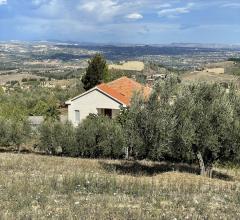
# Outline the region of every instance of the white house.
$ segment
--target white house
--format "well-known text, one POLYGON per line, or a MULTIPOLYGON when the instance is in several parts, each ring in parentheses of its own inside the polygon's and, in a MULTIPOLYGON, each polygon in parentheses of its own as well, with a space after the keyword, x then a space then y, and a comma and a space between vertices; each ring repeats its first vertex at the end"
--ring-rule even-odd
POLYGON ((106 84, 101 84, 70 100, 65 103, 68 105, 68 120, 73 123, 74 126, 76 126, 90 114, 105 115, 114 118, 119 112, 121 107, 126 107, 130 105, 130 102, 134 92, 143 91, 144 96, 149 96, 151 89, 140 84, 133 80, 126 77, 123 77, 116 80, 106 84))

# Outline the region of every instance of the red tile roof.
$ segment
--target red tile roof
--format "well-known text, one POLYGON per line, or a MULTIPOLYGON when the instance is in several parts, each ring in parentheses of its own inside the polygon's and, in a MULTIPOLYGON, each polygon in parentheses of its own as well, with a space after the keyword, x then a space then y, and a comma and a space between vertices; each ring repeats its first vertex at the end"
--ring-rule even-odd
POLYGON ((119 101, 123 104, 128 105, 126 106, 130 105, 131 100, 134 94, 134 92, 143 92, 144 97, 146 98, 150 95, 151 91, 151 88, 147 87, 146 87, 135 81, 126 77, 122 77, 118 79, 109 83, 105 84, 104 83, 97 86, 100 90, 114 98, 119 101))

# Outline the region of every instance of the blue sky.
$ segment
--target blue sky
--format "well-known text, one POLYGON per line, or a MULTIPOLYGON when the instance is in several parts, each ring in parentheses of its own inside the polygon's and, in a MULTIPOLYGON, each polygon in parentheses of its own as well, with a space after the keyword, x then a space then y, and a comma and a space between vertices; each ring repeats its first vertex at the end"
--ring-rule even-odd
POLYGON ((141 43, 156 44, 177 42, 200 43, 215 43, 240 44, 240 0, 23 0, 22 0, 0 0, 0 40, 54 40, 87 42, 106 43, 141 43))

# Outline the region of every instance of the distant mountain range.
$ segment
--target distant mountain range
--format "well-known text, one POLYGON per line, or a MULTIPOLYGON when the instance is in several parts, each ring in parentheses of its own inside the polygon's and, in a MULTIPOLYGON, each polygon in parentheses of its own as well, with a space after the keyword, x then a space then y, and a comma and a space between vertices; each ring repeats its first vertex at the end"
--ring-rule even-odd
POLYGON ((197 48, 203 48, 222 49, 222 48, 229 49, 240 49, 240 44, 216 44, 208 43, 210 44, 196 43, 180 43, 162 44, 136 44, 118 43, 103 43, 85 42, 65 41, 67 42, 60 41, 56 41, 50 40, 47 42, 53 42, 61 44, 68 44, 88 46, 107 46, 126 47, 134 47, 132 46, 141 47, 147 46, 156 47, 178 47, 197 48))
POLYGON ((102 46, 123 47, 173 47, 192 48, 201 48, 220 49, 240 49, 240 44, 219 44, 207 43, 209 44, 201 43, 180 43, 160 44, 138 44, 118 43, 102 43, 86 42, 68 41, 64 41, 49 39, 51 40, 44 40, 28 41, 30 42, 24 41, 13 40, 7 41, 0 41, 0 43, 23 43, 28 44, 26 43, 31 43, 36 44, 34 43, 49 44, 69 45, 84 46, 97 46, 104 47, 102 46))

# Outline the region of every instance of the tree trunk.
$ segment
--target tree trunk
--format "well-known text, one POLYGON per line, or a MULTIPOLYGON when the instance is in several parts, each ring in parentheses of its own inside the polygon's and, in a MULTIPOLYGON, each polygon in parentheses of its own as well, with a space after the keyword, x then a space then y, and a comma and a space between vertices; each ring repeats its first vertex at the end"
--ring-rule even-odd
POLYGON ((129 148, 127 147, 125 147, 125 159, 128 160, 129 158, 129 148))
POLYGON ((19 144, 18 146, 18 154, 20 154, 21 150, 21 146, 19 144))
POLYGON ((197 156, 199 163, 200 173, 203 177, 204 176, 206 175, 206 171, 203 159, 202 155, 198 150, 197 155, 197 156))
POLYGON ((206 168, 206 176, 209 176, 207 177, 212 178, 212 170, 213 172, 212 164, 209 164, 206 168))

